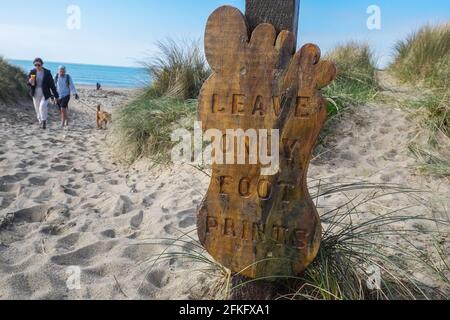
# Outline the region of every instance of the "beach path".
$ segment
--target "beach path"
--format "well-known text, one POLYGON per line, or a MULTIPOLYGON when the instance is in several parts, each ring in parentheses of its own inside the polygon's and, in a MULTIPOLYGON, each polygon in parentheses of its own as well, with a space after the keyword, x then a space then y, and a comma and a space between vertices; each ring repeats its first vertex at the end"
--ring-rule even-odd
MULTIPOLYGON (((171 236, 178 230, 189 231, 195 228, 195 211, 202 198, 201 183, 193 183, 197 173, 175 173, 168 171, 163 174, 137 168, 124 168, 114 164, 108 153, 107 138, 111 131, 95 130, 95 110, 75 101, 71 101, 72 119, 70 130, 59 129, 58 113, 54 107, 50 112, 49 131, 39 130, 31 105, 27 103, 15 106, 3 106, 0 123, 0 299, 73 299, 186 298, 190 296, 190 288, 179 284, 190 279, 172 272, 178 262, 169 262, 153 271, 147 261, 162 250, 159 246, 141 244, 146 239, 157 239, 171 236)), ((120 106, 133 95, 131 91, 110 90, 98 92, 90 89, 81 89, 82 102, 94 107, 99 102, 108 112, 120 106)))

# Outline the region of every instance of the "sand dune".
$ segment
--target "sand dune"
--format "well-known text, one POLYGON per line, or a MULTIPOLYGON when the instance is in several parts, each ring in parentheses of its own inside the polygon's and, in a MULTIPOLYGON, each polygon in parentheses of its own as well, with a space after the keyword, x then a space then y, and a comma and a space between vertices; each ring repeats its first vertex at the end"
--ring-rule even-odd
MULTIPOLYGON (((165 170, 150 168, 143 162, 131 168, 124 168, 114 164, 105 147, 108 131, 95 130, 95 113, 79 103, 72 102, 72 128, 66 132, 58 128, 53 109, 49 131, 42 131, 36 126, 29 104, 1 107, 0 132, 0 299, 172 299, 208 297, 206 288, 211 287, 212 278, 194 271, 199 266, 175 258, 164 262, 151 269, 150 259, 164 250, 164 246, 142 245, 147 240, 176 237, 180 232, 194 231, 196 223, 196 210, 208 186, 209 178, 191 167, 175 167, 165 170), (70 280, 78 267, 81 272, 80 287, 73 290, 70 280)), ((328 143, 330 150, 314 160, 310 172, 311 179, 335 182, 362 180, 372 182, 396 183, 430 191, 422 196, 422 212, 431 216, 447 217, 450 207, 450 189, 448 180, 423 177, 415 174, 416 160, 408 154, 407 145, 410 138, 415 132, 415 125, 408 120, 404 111, 381 105, 369 105, 346 117, 336 128, 328 143)), ((109 111, 118 107, 134 93, 127 91, 114 91, 99 93, 89 89, 82 89, 81 94, 89 105, 99 102, 109 111)), ((392 208, 408 206, 410 200, 398 194, 379 200, 378 206, 392 208)), ((321 212, 347 199, 341 195, 333 195, 319 201, 321 212)), ((406 212, 416 214, 417 206, 406 212)), ((418 239, 418 246, 427 245, 418 239)))

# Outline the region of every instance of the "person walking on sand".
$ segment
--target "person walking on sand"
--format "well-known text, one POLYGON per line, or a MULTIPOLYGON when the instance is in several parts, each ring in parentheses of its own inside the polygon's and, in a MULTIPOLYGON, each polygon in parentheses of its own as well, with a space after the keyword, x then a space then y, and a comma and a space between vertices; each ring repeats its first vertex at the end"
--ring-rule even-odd
POLYGON ((35 68, 31 70, 28 76, 28 85, 30 89, 30 95, 32 96, 37 118, 42 129, 47 129, 48 109, 48 104, 50 99, 57 99, 59 98, 51 72, 43 67, 44 63, 41 58, 36 58, 33 63, 35 68))
POLYGON ((66 73, 66 67, 61 65, 58 69, 58 72, 55 77, 55 82, 57 90, 59 96, 58 103, 59 108, 61 117, 61 127, 68 126, 69 119, 68 118, 68 111, 69 103, 72 93, 77 101, 79 97, 75 86, 70 75, 66 73))

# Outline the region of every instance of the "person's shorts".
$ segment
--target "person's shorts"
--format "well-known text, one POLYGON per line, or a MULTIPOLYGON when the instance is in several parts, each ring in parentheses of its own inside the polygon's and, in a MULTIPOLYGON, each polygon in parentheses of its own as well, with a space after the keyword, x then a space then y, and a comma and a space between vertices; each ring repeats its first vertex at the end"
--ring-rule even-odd
POLYGON ((66 96, 68 97, 65 97, 61 99, 60 98, 59 105, 58 103, 59 108, 67 109, 69 105, 70 97, 71 96, 66 96))

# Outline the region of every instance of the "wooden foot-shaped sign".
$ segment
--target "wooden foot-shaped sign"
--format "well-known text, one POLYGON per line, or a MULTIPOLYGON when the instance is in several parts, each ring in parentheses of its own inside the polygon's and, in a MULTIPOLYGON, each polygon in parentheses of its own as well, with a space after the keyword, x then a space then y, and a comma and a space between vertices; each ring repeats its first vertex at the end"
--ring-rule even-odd
MULTIPOLYGON (((321 240, 321 226, 318 214, 307 188, 307 171, 314 146, 327 117, 326 103, 319 90, 334 80, 336 73, 335 64, 320 60, 320 49, 315 45, 307 44, 294 55, 295 43, 293 33, 284 30, 279 35, 271 24, 262 24, 256 27, 249 39, 249 32, 244 15, 236 8, 225 6, 216 10, 208 20, 205 37, 205 53, 213 72, 202 88, 199 100, 199 115, 204 131, 215 130, 223 133, 224 157, 229 156, 230 151, 239 150, 239 141, 230 140, 227 134, 231 130, 240 130, 245 133, 242 147, 247 157, 245 164, 216 161, 213 165, 212 181, 198 214, 198 232, 201 243, 216 260, 233 271, 251 278, 298 275, 316 258, 321 240), (260 160, 261 152, 256 153, 256 162, 251 152, 255 150, 279 153, 279 161, 269 171, 260 160), (253 140, 250 133, 255 131, 261 136, 266 134, 267 139, 253 140), (252 142, 258 144, 255 149, 252 142)), ((237 159, 232 156, 227 159, 237 159)))

